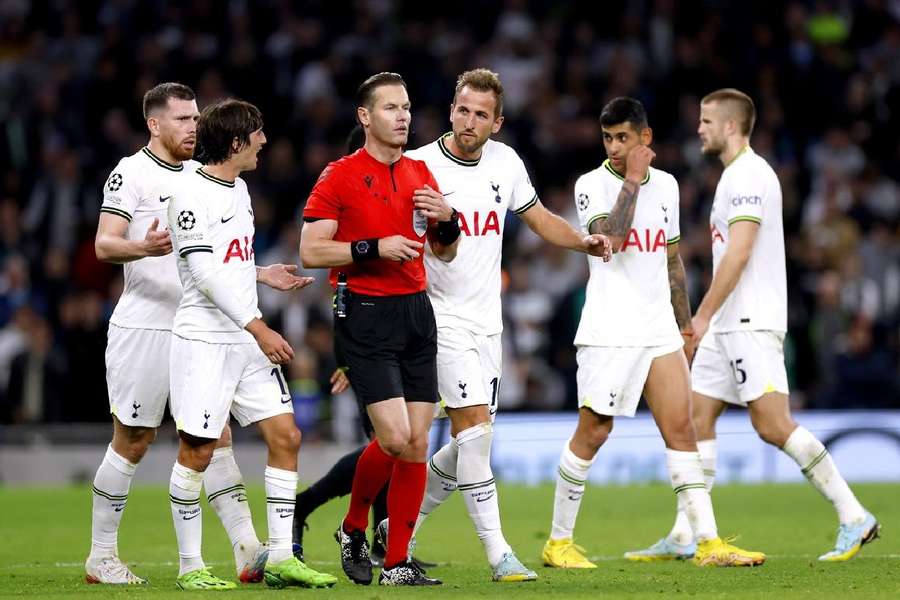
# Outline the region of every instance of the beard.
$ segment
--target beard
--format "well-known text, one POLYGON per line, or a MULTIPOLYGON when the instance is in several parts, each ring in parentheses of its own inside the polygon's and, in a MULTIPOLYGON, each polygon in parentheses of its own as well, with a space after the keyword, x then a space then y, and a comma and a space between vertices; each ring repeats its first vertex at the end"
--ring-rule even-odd
POLYGON ((165 148, 173 158, 179 161, 184 161, 192 159, 194 156, 194 152, 196 148, 196 141, 192 148, 188 150, 175 140, 171 138, 162 138, 162 143, 165 148))
POLYGON ((469 139, 461 136, 463 135, 454 134, 454 142, 459 149, 468 154, 471 154, 476 152, 486 143, 487 139, 482 140, 477 137, 477 134, 472 134, 475 135, 474 141, 469 141, 469 139))
POLYGON ((702 147, 701 151, 703 155, 709 157, 718 158, 725 149, 725 143, 714 143, 713 141, 709 141, 706 145, 702 147))

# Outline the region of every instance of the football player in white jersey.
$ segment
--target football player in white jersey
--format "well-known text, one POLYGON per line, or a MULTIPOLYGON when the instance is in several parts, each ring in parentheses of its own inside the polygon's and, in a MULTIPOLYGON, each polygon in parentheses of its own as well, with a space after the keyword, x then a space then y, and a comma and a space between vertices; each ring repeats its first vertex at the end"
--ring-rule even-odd
MULTIPOLYGON (((169 350, 173 318, 183 290, 177 274, 170 236, 164 225, 169 202, 185 177, 192 177, 199 163, 193 161, 198 113, 193 90, 179 83, 162 83, 149 90, 143 98, 143 112, 151 138, 145 148, 121 160, 106 181, 95 244, 98 260, 124 265, 125 288, 110 320, 106 358, 108 392, 114 428, 112 441, 98 469, 93 482, 92 545, 86 564, 86 579, 89 583, 138 584, 147 582, 131 572, 118 556, 117 535, 135 470, 157 433, 169 394, 169 350)), ((267 552, 256 537, 241 475, 232 453, 230 431, 226 426, 204 480, 208 500, 215 509, 232 541, 238 577, 245 582, 260 581, 267 552)), ((261 270, 259 280, 279 289, 296 289, 308 280, 294 276, 289 266, 277 265, 261 270)))
POLYGON ((450 109, 451 132, 428 145, 405 154, 425 162, 458 215, 463 236, 455 261, 447 263, 426 250, 427 290, 435 312, 438 329, 437 371, 441 404, 451 422, 451 441, 437 452, 429 462, 427 486, 416 527, 457 488, 463 493, 465 504, 486 552, 494 581, 532 581, 538 576, 520 562, 502 534, 496 487, 490 465, 491 440, 501 378, 501 252, 506 211, 512 211, 547 242, 609 259, 612 250, 605 235, 584 235, 542 205, 530 181, 524 163, 512 147, 489 138, 503 127, 503 87, 496 73, 477 68, 459 75, 450 109))
MULTIPOLYGON (((714 277, 693 318, 694 344, 699 343, 692 366, 693 415, 707 488, 711 489, 715 479, 717 418, 729 404, 747 406, 752 424, 762 439, 789 454, 813 486, 834 505, 840 523, 835 547, 818 558, 823 561, 847 561, 857 554, 862 545, 877 538, 880 526, 874 516, 863 508, 838 471, 828 451, 811 432, 796 423, 791 417, 783 345, 787 324, 787 294, 781 188, 777 176, 766 160, 754 152, 748 143, 756 117, 752 99, 736 89, 720 89, 703 98, 698 130, 704 155, 717 157, 725 167, 717 187, 710 217, 714 277)), ((659 560, 683 557, 693 551, 693 530, 680 507, 671 533, 646 550, 629 553, 635 560, 659 560)))
POLYGON ((180 558, 178 588, 189 590, 231 589, 236 585, 212 575, 201 558, 200 488, 219 436, 232 414, 243 427, 256 422, 269 451, 265 477, 269 537, 265 579, 269 586, 327 587, 336 583, 335 577, 312 570, 291 554, 291 530, 297 481, 297 457, 301 435, 294 422, 290 395, 279 365, 290 361, 294 352, 288 343, 261 320, 256 287, 257 275, 253 248, 254 218, 249 193, 239 173, 257 168, 257 155, 265 143, 261 113, 254 105, 237 100, 225 100, 205 108, 198 121, 197 138, 205 164, 173 190, 167 213, 183 294, 175 314, 170 355, 171 411, 180 435, 179 452, 170 477, 170 499, 180 558))
POLYGON ((723 541, 718 535, 710 497, 704 485, 701 462, 690 417, 689 373, 682 336, 690 336, 690 309, 683 266, 679 253, 679 194, 677 182, 669 173, 650 167, 652 134, 643 105, 633 98, 619 97, 606 104, 599 118, 607 157, 602 166, 578 178, 574 189, 580 223, 588 232, 609 235, 615 253, 610 265, 601 265, 595 257, 588 257, 590 271, 585 303, 576 337, 578 372, 579 421, 572 437, 563 447, 558 472, 551 534, 541 554, 545 565, 564 568, 596 568, 573 542, 573 531, 589 471, 598 451, 610 434, 615 416, 633 416, 642 393, 646 399, 666 445, 666 459, 672 485, 680 504, 685 505, 699 542, 694 562, 701 565, 738 566, 762 564, 764 554, 742 550, 723 541))

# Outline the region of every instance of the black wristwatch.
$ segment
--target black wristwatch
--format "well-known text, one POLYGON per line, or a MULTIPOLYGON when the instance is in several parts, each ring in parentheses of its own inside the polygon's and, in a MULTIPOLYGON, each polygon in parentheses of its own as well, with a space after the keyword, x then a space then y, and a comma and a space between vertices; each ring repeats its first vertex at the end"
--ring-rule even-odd
POLYGON ((452 212, 450 218, 446 221, 444 221, 448 223, 450 222, 454 222, 458 223, 459 219, 459 215, 458 211, 454 208, 450 207, 452 208, 452 212))

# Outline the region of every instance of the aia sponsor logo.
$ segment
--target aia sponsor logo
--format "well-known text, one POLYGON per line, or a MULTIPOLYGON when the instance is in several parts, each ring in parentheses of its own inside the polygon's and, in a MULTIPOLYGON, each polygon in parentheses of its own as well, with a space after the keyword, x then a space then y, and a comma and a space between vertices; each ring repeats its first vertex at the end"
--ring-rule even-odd
POLYGON ((241 261, 248 261, 253 259, 255 255, 253 247, 254 238, 249 238, 245 235, 242 240, 237 238, 232 240, 229 244, 227 251, 224 257, 223 263, 227 264, 233 259, 241 261))
POLYGON ((665 252, 667 248, 667 240, 663 229, 651 230, 649 229, 639 230, 632 228, 628 233, 620 251, 627 251, 631 248, 637 252, 654 252, 661 251, 665 252))
POLYGON ((499 236, 500 234, 499 218, 496 211, 492 210, 482 217, 482 213, 475 211, 468 217, 463 213, 459 211, 459 225, 462 232, 467 236, 484 236, 493 233, 499 236))

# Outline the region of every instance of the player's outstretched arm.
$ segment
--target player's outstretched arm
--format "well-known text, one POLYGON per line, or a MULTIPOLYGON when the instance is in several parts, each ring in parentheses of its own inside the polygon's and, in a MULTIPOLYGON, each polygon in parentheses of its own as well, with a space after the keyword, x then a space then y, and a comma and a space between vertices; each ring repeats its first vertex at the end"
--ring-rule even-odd
POLYGON ((689 362, 691 362, 695 348, 691 318, 691 311, 689 297, 687 291, 685 270, 679 251, 679 244, 675 242, 667 245, 667 257, 668 275, 670 286, 671 301, 677 324, 685 340, 685 353, 689 362))
POLYGON ((297 289, 301 289, 311 284, 315 279, 312 277, 297 276, 298 267, 295 265, 273 264, 265 267, 259 266, 256 267, 257 281, 277 290, 284 291, 289 291, 297 289))
POLYGON ((709 327, 709 322, 735 288, 748 261, 759 230, 759 224, 751 221, 738 221, 729 226, 729 240, 724 254, 708 290, 700 304, 692 321, 694 332, 695 340, 698 344, 709 327))
POLYGON ((608 236, 601 234, 593 234, 585 236, 560 216, 550 211, 539 200, 524 212, 519 213, 520 218, 538 235, 543 239, 552 244, 601 257, 607 262, 610 258, 612 250, 612 243, 608 236))
POLYGON ((116 264, 121 264, 149 256, 162 256, 172 252, 172 241, 168 230, 159 228, 159 219, 154 219, 147 231, 143 240, 130 240, 126 238, 129 221, 121 216, 101 211, 97 232, 95 238, 95 252, 98 260, 116 264))

